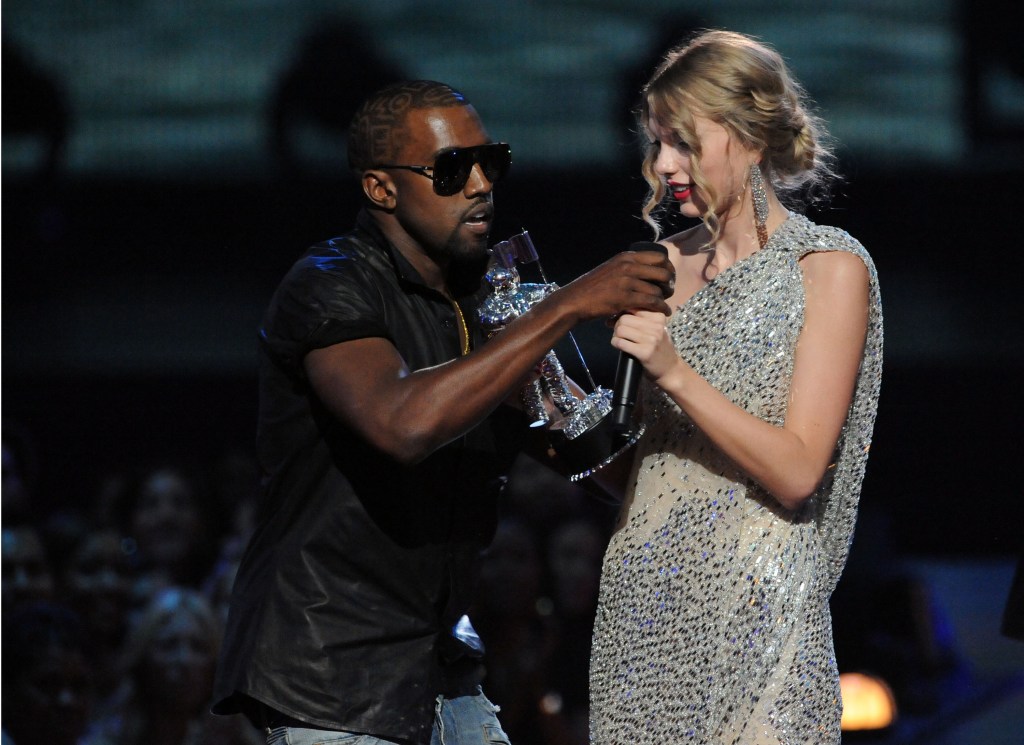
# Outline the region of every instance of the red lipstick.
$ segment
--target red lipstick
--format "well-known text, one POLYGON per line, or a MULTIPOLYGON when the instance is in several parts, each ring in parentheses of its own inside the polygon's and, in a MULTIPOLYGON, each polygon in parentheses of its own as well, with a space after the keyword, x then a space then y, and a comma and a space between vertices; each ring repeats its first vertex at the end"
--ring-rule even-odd
POLYGON ((692 185, 671 181, 666 182, 671 195, 671 197, 679 201, 685 201, 691 197, 692 189, 692 185))

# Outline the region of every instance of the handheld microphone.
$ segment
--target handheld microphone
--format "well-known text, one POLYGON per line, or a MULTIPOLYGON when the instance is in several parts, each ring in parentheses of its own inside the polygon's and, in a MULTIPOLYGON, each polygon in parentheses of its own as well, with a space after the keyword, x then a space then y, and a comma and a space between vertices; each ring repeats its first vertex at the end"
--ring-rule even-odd
MULTIPOLYGON (((638 389, 643 370, 641 363, 633 356, 620 351, 613 390, 611 415, 613 427, 618 437, 628 436, 631 428, 632 413, 636 402, 638 389)), ((667 249, 663 245, 648 241, 641 241, 630 244, 629 251, 655 251, 667 256, 667 249)), ((670 295, 669 288, 662 286, 662 293, 666 298, 670 295)))

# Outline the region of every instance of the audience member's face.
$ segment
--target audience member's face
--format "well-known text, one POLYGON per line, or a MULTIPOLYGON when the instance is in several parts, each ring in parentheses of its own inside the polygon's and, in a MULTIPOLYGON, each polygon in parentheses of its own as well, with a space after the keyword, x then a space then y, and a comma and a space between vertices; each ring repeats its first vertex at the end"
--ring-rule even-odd
POLYGON ((167 619, 154 635, 141 667, 142 683, 147 697, 174 712, 179 712, 183 715, 195 715, 211 699, 215 660, 214 642, 209 633, 191 611, 181 609, 167 619))
POLYGON ((153 474, 144 484, 133 515, 132 528, 140 550, 147 559, 159 567, 174 567, 187 560, 202 534, 201 518, 193 500, 194 496, 186 480, 173 471, 165 470, 153 474))
POLYGON ((51 599, 54 589, 54 580, 43 545, 35 529, 27 526, 2 528, 2 602, 5 611, 23 603, 51 599))
MULTIPOLYGON (((486 254, 488 237, 492 221, 492 185, 483 174, 479 165, 475 165, 463 189, 450 196, 440 196, 434 193, 432 181, 416 173, 398 170, 389 171, 397 187, 397 205, 395 214, 404 230, 436 260, 446 261, 459 257, 480 257, 486 254)), ((451 107, 410 111, 407 120, 409 135, 400 149, 399 163, 413 165, 432 165, 436 154, 444 149, 485 144, 491 141, 472 106, 451 107)))
POLYGON ((56 647, 50 649, 32 664, 20 671, 14 684, 4 687, 4 727, 18 745, 74 745, 85 731, 88 722, 92 700, 90 668, 81 652, 56 647))
POLYGON ((92 633, 99 638, 116 641, 123 631, 130 598, 132 572, 126 556, 122 550, 120 537, 114 531, 97 531, 86 537, 71 559, 65 575, 65 580, 70 599, 92 633))

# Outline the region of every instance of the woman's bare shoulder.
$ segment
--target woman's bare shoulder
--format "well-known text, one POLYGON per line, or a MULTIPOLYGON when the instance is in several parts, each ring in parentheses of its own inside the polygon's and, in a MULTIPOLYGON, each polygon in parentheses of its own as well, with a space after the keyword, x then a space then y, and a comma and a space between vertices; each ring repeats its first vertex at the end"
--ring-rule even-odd
POLYGON ((862 257, 854 253, 846 251, 820 251, 809 253, 802 257, 800 262, 805 275, 808 279, 823 281, 863 281, 867 279, 868 270, 862 257))

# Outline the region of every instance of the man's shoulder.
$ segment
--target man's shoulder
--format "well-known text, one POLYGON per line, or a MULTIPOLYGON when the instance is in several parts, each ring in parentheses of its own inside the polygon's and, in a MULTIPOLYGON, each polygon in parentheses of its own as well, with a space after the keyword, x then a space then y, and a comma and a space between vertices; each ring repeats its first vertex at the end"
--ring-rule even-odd
POLYGON ((311 245, 293 264, 278 285, 264 313, 259 332, 264 349, 295 367, 310 349, 354 338, 386 335, 382 320, 389 300, 395 297, 397 284, 386 251, 355 232, 311 245))
POLYGON ((375 276, 393 274, 386 250, 358 231, 350 233, 316 243, 309 247, 293 264, 283 280, 282 285, 335 284, 350 281, 365 282, 375 276))
POLYGON ((296 268, 321 272, 341 272, 350 271, 353 267, 379 265, 382 261, 386 262, 386 250, 373 242, 371 237, 356 230, 349 233, 318 242, 310 246, 295 264, 296 268))

